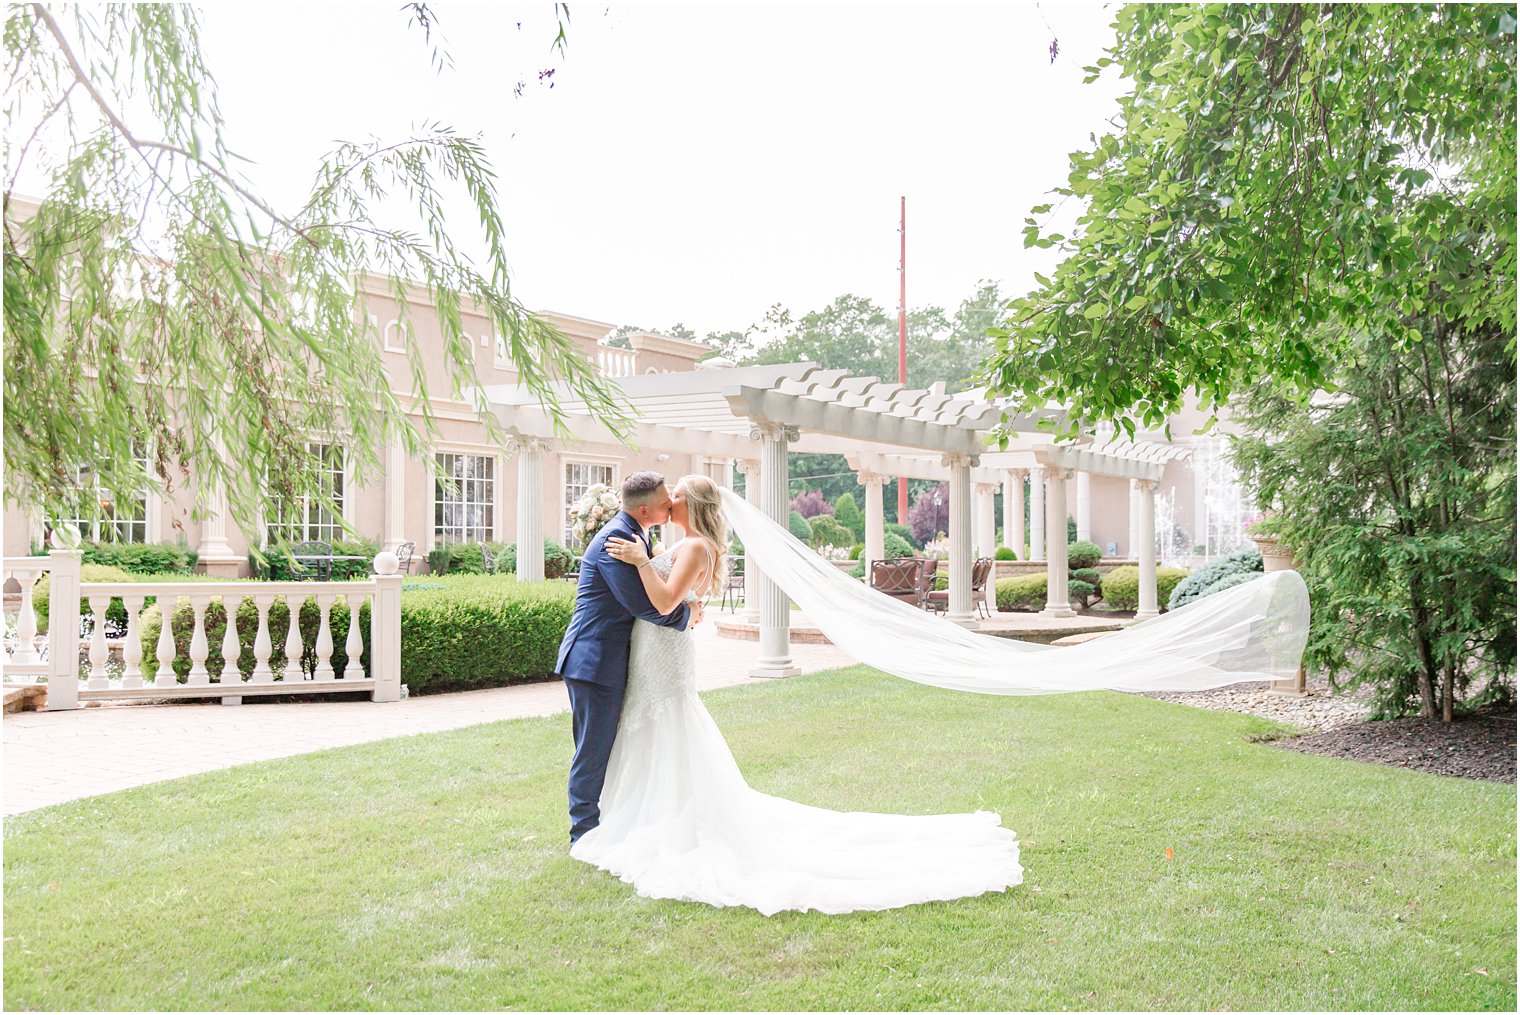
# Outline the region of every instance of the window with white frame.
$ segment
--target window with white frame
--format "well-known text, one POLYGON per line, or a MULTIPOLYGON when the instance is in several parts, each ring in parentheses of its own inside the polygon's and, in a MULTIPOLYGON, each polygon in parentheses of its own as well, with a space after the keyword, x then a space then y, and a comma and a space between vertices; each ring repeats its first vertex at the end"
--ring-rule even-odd
POLYGON ((568 547, 577 545, 572 534, 572 515, 574 507, 593 485, 603 484, 615 490, 616 466, 609 463, 566 461, 564 465, 564 479, 563 542, 568 547))
POLYGON ((436 457, 441 470, 454 481, 456 489, 451 492, 441 480, 435 479, 435 516, 434 545, 495 540, 495 457, 490 455, 449 452, 439 452, 436 457))
MULTIPOLYGON (((110 493, 102 487, 98 471, 79 465, 72 470, 79 498, 72 516, 60 520, 77 527, 83 539, 98 542, 147 543, 147 508, 148 500, 146 488, 138 494, 121 501, 113 500, 110 493), (95 521, 81 516, 91 513, 84 510, 85 497, 92 497, 99 506, 100 522, 99 532, 95 532, 95 521)), ((134 457, 146 477, 149 468, 146 442, 134 437, 131 444, 134 457)), ((44 546, 50 538, 53 528, 44 518, 43 525, 44 546)))
POLYGON ((276 494, 272 497, 273 515, 267 529, 267 543, 275 543, 281 534, 291 543, 314 541, 332 543, 343 539, 341 519, 344 508, 345 484, 345 450, 341 444, 308 441, 308 452, 320 461, 318 468, 322 492, 332 498, 339 510, 336 516, 317 499, 303 495, 288 499, 276 494))

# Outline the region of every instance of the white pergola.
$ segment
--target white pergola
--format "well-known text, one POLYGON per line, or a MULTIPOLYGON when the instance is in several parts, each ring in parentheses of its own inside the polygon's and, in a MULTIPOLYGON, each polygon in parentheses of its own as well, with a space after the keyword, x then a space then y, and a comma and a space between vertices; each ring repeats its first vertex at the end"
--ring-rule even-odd
MULTIPOLYGON (((1055 444, 1036 425, 1055 413, 1011 414, 1011 449, 988 451, 988 432, 1002 420, 1002 407, 979 397, 917 389, 808 362, 625 377, 613 380, 634 423, 629 436, 639 446, 732 459, 747 477, 746 498, 784 526, 788 515, 788 452, 844 454, 865 487, 866 565, 884 556, 883 486, 893 476, 949 481, 950 492, 949 620, 975 627, 971 583, 974 542, 985 556, 993 553, 993 493, 1003 484, 1009 544, 1023 547, 1023 478, 1031 479, 1031 558, 1044 553, 1044 530, 1065 532, 1065 479, 1070 472, 1128 477, 1140 495, 1141 618, 1156 613, 1153 495, 1167 460, 1182 453, 1162 445, 1110 442, 1102 446, 1055 444), (978 507, 973 521, 973 483, 978 507)), ((538 399, 519 384, 488 386, 480 390, 512 437, 518 461, 518 573, 520 580, 543 580, 543 454, 555 439, 550 416, 538 399)), ((796 674, 790 655, 789 605, 781 590, 752 567, 745 567, 746 618, 760 626, 760 656, 752 675, 777 677, 796 674)), ((558 385, 553 394, 575 440, 616 444, 619 437, 566 388, 558 385)), ((1065 539, 1051 539, 1047 615, 1069 617, 1065 539)))

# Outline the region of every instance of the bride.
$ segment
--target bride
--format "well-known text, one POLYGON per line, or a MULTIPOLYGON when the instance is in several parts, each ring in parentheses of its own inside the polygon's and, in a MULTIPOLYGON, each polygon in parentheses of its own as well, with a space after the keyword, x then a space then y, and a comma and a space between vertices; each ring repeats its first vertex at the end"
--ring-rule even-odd
MULTIPOLYGON (((616 874, 646 896, 752 907, 767 915, 790 909, 833 913, 894 907, 1002 890, 1022 881, 1016 838, 993 812, 919 816, 831 811, 771 796, 749 788, 695 690, 694 647, 685 633, 639 620, 634 623, 624 705, 600 800, 601 824, 577 839, 570 854, 616 874)), ((860 662, 919 683, 955 690, 1008 695, 1066 693, 1094 690, 1153 691, 1201 690, 1246 681, 1290 679, 1297 673, 1309 633, 1309 599, 1303 579, 1293 570, 1272 572, 1085 644, 1059 648, 978 634, 889 597, 849 578, 744 499, 701 476, 687 476, 673 492, 671 516, 691 537, 651 561, 641 543, 608 539, 609 553, 636 566, 655 610, 666 616, 682 602, 714 591, 724 572, 729 523, 733 525, 752 564, 801 607, 831 642, 860 662)))
MULTIPOLYGON (((695 691, 695 647, 686 632, 637 620, 633 628, 625 699, 600 801, 601 823, 577 839, 570 854, 619 876, 642 896, 751 907, 768 916, 785 909, 828 913, 884 909, 1003 890, 1023 880, 1016 837, 993 812, 916 816, 826 810, 765 794, 748 786, 723 738, 695 691)), ((690 536, 652 560, 638 541, 608 540, 610 555, 636 566, 653 606, 663 615, 715 591, 724 576, 728 535, 720 489, 706 476, 687 476, 672 491, 671 519, 690 536)))

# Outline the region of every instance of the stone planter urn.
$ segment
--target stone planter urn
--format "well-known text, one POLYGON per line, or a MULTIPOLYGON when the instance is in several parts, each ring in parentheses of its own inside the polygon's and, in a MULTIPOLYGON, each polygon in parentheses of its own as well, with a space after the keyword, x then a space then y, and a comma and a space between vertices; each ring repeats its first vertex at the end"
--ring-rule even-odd
MULTIPOLYGON (((1254 535, 1250 537, 1257 547, 1263 558, 1263 568, 1266 573, 1295 569, 1295 561, 1292 551, 1282 545, 1279 537, 1272 535, 1254 535)), ((1306 696, 1306 672, 1301 664, 1295 678, 1290 680, 1275 680, 1270 683, 1270 691, 1274 693, 1295 696, 1306 696)))

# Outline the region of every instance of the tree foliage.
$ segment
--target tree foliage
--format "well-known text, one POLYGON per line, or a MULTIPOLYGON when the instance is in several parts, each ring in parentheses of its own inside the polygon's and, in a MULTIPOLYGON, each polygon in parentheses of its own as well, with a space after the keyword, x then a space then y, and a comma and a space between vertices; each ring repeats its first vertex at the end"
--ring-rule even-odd
POLYGON ((1040 220, 1052 207, 1036 207, 1024 230, 1026 246, 1057 247, 1068 255, 1034 292, 1010 303, 985 375, 992 388, 1036 407, 1052 400, 1070 405, 1064 433, 1107 419, 1133 433, 1136 426, 1159 427, 1193 389, 1210 412, 1248 381, 1271 376, 1302 395, 1330 382, 1345 340, 1356 330, 1409 346, 1424 340, 1403 323, 1411 314, 1498 328, 1513 338, 1515 319, 1516 22, 1514 5, 1136 4, 1119 8, 1116 45, 1089 73, 1118 73, 1133 83, 1113 130, 1072 156, 1068 181, 1053 192, 1081 209, 1071 236, 1048 231, 1040 220))
POLYGON ((1392 716, 1417 708, 1422 715, 1452 717, 1455 705, 1475 683, 1483 697, 1511 695, 1516 653, 1516 392, 1513 360, 1503 351, 1514 336, 1490 320, 1475 325, 1425 320, 1412 322, 1423 338, 1406 346, 1371 334, 1353 337, 1346 361, 1335 377, 1342 390, 1308 413, 1269 382, 1256 387, 1237 413, 1251 433, 1236 441, 1235 458, 1243 478, 1281 515, 1274 528, 1295 552, 1296 565, 1310 586, 1314 607, 1307 659, 1346 686, 1374 684, 1380 714, 1392 716))
MULTIPOLYGON (((242 159, 227 148, 212 75, 202 58, 195 12, 184 4, 29 6, 7 8, 7 182, 4 200, 5 460, 11 493, 53 518, 99 515, 92 498, 80 498, 76 466, 97 468, 102 488, 123 500, 153 482, 169 493, 176 474, 227 492, 230 516, 259 551, 259 520, 276 517, 282 500, 305 495, 341 518, 307 439, 337 431, 353 454, 353 479, 361 484, 383 474, 384 449, 395 439, 451 487, 430 450, 439 432, 412 323, 415 299, 433 303, 452 396, 474 405, 489 437, 503 445, 506 436, 477 390, 476 348, 463 315, 481 313, 525 385, 550 402, 551 382, 563 380, 616 428, 628 421, 609 390, 569 339, 526 310, 512 294, 494 172, 478 140, 435 123, 402 140, 342 142, 316 166, 310 196, 295 209, 275 209, 237 169, 242 159), (392 389, 362 287, 376 277, 399 306, 421 433, 392 389), (445 196, 456 193, 467 199, 485 256, 471 259, 452 238, 462 223, 445 218, 445 196), (35 212, 13 191, 22 175, 48 181, 35 212), (411 224, 384 225, 376 214, 381 205, 410 213, 411 224), (147 444, 156 450, 145 476, 131 449, 147 444)), ((412 18, 430 35, 437 22, 424 5, 411 5, 412 18)), ((567 15, 558 7, 561 46, 567 15)))

